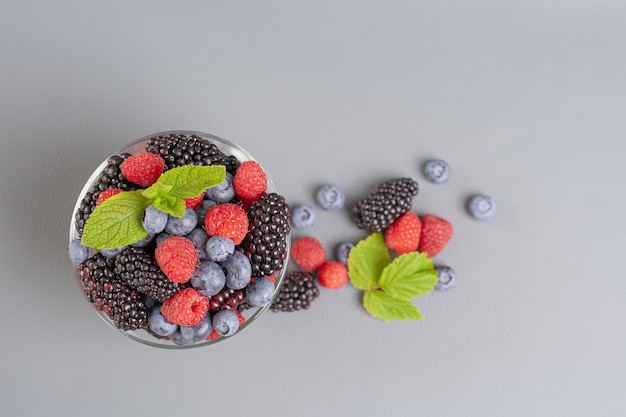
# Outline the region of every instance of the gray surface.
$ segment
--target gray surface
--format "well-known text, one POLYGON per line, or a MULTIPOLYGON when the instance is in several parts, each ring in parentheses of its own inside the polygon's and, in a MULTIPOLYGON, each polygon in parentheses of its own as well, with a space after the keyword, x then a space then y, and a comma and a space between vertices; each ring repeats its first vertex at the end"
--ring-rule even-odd
MULTIPOLYGON (((130 2, 3 2, 0 6, 0 218, 1 248, 0 315, 2 324, 0 405, 4 416, 202 415, 345 416, 625 416, 626 364, 624 213, 626 74, 626 9, 621 1, 537 1, 511 2, 381 2, 130 2), (176 352, 153 349, 118 336, 94 314, 76 286, 65 250, 72 207, 85 179, 104 157, 137 137, 167 129, 189 129, 209 132, 240 143, 262 162, 291 203, 312 202, 314 189, 328 181, 342 186, 353 201, 382 179, 402 175, 415 177, 423 186, 413 209, 450 218, 457 232, 437 261, 455 266, 460 283, 454 292, 429 294, 415 301, 426 318, 423 322, 382 323, 364 313, 356 289, 324 290, 311 310, 292 315, 267 313, 256 324, 228 342, 205 349, 176 352), (501 205, 497 218, 488 224, 472 221, 463 210, 464 200, 474 192, 492 193, 501 205), (429 157, 443 157, 453 166, 453 177, 444 187, 425 183, 418 168, 429 157)), ((364 237, 344 213, 323 213, 311 233, 331 248, 341 240, 364 237)))

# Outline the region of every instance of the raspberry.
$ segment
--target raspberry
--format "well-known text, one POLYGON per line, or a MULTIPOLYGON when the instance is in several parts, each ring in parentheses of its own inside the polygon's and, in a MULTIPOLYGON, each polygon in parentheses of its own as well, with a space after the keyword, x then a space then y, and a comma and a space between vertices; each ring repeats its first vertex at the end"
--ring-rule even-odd
POLYGON ((318 280, 323 287, 331 289, 338 289, 344 286, 348 281, 348 271, 346 266, 340 262, 336 261, 327 261, 318 268, 317 273, 318 280))
POLYGON ((184 283, 190 280, 195 270, 198 259, 197 252, 193 244, 189 239, 179 236, 172 236, 167 238, 157 245, 155 252, 155 256, 157 263, 165 275, 171 280, 178 283, 184 283))
POLYGON ((291 249, 291 254, 294 261, 299 267, 306 271, 314 271, 320 267, 326 260, 326 255, 325 250, 320 241, 313 237, 309 236, 305 236, 293 242, 291 249))
POLYGON ((111 188, 105 190, 100 193, 99 194, 96 202, 96 206, 100 205, 103 202, 110 197, 111 197, 123 191, 123 190, 115 188, 111 188))
POLYGON ((387 246, 399 254, 406 254, 417 250, 420 241, 421 223, 417 215, 411 212, 407 212, 398 218, 385 232, 385 241, 387 246))
POLYGON ((202 192, 199 196, 192 198, 183 198, 183 202, 184 201, 187 208, 194 209, 203 201, 206 192, 202 192))
POLYGON ((236 195, 242 201, 246 207, 256 200, 265 193, 267 186, 267 178, 265 173, 259 164, 255 161, 249 161, 241 162, 241 164, 234 176, 233 183, 236 195))
POLYGON ((161 306, 160 311, 164 319, 171 323, 183 326, 194 326, 200 323, 204 318, 208 312, 209 304, 208 298, 193 288, 186 288, 179 291, 165 301, 161 306))
POLYGON ((445 247, 452 236, 453 232, 452 225, 448 220, 428 214, 422 218, 422 228, 419 246, 419 251, 426 254, 430 258, 434 257, 445 247))
POLYGON ((242 207, 236 204, 227 203, 225 204, 219 204, 210 208, 207 213, 205 219, 205 230, 209 236, 220 236, 230 238, 237 246, 241 243, 248 231, 248 218, 246 213, 242 207))
POLYGON ((165 165, 163 158, 159 155, 148 152, 144 152, 130 157, 123 162, 120 167, 123 176, 130 181, 143 187, 148 187, 156 182, 162 173, 165 165))

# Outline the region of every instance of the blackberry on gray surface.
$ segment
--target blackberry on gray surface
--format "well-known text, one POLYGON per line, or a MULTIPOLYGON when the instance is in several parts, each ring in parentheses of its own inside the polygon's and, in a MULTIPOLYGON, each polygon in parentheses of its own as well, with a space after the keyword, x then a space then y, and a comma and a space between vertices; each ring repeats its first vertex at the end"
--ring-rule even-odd
POLYGON ((303 271, 291 271, 284 279, 280 290, 273 299, 270 309, 275 312, 283 311, 284 312, 291 312, 303 309, 308 309, 313 301, 319 296, 319 290, 315 282, 315 276, 313 272, 303 271))
POLYGON ((240 163, 236 157, 231 155, 226 155, 213 143, 206 139, 194 134, 188 136, 184 134, 165 134, 167 135, 157 136, 149 139, 146 145, 146 151, 158 154, 165 160, 166 169, 170 169, 178 166, 189 165, 196 165, 200 166, 213 165, 225 165, 227 171, 234 175, 240 163))
POLYGON ((117 255, 115 259, 114 270, 115 275, 124 282, 131 288, 161 303, 172 296, 176 292, 180 289, 179 284, 169 279, 161 270, 156 261, 152 252, 143 248, 130 247, 117 255))
POLYGON ((250 260, 252 268, 252 277, 270 276, 281 268, 286 260, 287 251, 286 238, 290 230, 290 218, 289 207, 284 197, 276 193, 265 193, 251 205, 247 213, 249 224, 249 231, 243 240, 240 246, 250 260))
POLYGON ((99 194, 103 191, 110 188, 116 188, 124 190, 136 190, 137 186, 123 177, 120 167, 123 161, 129 157, 130 153, 124 153, 119 155, 114 155, 109 158, 106 165, 101 172, 96 182, 88 191, 83 198, 79 207, 75 214, 75 225, 79 235, 81 235, 85 224, 95 207, 99 194))
POLYGON ((412 203, 419 190, 418 183, 410 178, 397 178, 386 181, 374 189, 365 199, 359 200, 352 210, 352 215, 355 222, 358 227, 373 232, 381 232, 387 228, 398 218, 411 209, 412 203))
POLYGON ((132 330, 144 328, 147 323, 148 311, 142 295, 125 284, 116 277, 114 271, 114 261, 106 258, 100 254, 96 254, 78 266, 80 278, 83 284, 83 290, 88 300, 94 304, 96 308, 106 314, 120 330, 132 330))

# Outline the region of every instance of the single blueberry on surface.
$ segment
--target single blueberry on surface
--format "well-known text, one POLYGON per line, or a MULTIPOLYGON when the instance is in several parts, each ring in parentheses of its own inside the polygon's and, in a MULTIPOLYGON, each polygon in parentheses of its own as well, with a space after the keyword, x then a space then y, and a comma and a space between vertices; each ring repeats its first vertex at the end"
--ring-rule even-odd
POLYGON ((75 263, 83 263, 88 259, 89 255, 89 248, 81 244, 80 238, 76 238, 71 241, 68 247, 68 252, 71 260, 75 263))
POLYGON ((438 159, 434 159, 427 162, 424 167, 424 174, 427 180, 433 183, 438 184, 442 184, 448 181, 451 173, 451 169, 448 163, 442 160, 438 159))
POLYGON ((345 202, 345 194, 342 189, 334 185, 324 185, 318 192, 316 197, 318 203, 323 209, 331 211, 335 211, 339 210, 344 206, 345 202))
POLYGON ((195 248, 197 252, 199 260, 205 260, 209 258, 206 252, 206 244, 209 237, 204 229, 200 227, 195 227, 192 231, 188 233, 185 237, 191 241, 195 248))
POLYGON ((168 220, 169 216, 168 214, 164 212, 159 210, 152 205, 149 205, 144 211, 142 221, 142 225, 148 234, 156 234, 160 233, 164 230, 168 220))
POLYGON ((148 326, 151 331, 160 336, 169 336, 177 330, 179 326, 175 324, 169 322, 164 319, 160 312, 160 305, 156 305, 151 308, 150 313, 148 319, 148 326))
POLYGON ((239 251, 235 251, 230 257, 220 264, 225 269, 226 281, 226 286, 231 289, 236 290, 244 288, 250 282, 252 269, 250 261, 246 255, 239 251))
POLYGON ((291 222, 294 227, 298 229, 304 229, 312 227, 315 223, 316 219, 316 215, 315 211, 313 207, 307 204, 302 204, 294 206, 291 212, 291 222))
POLYGON ((232 200, 236 195, 234 186, 232 182, 233 180, 233 175, 227 172, 225 176, 224 181, 219 185, 211 187, 206 190, 206 194, 207 198, 214 201, 218 203, 226 203, 232 200))
POLYGON ((207 258, 216 262, 222 262, 229 258, 233 254, 235 250, 235 246, 233 241, 229 238, 224 237, 220 236, 213 236, 208 238, 205 245, 205 251, 207 255, 207 258))
POLYGON ((235 312, 231 310, 225 309, 219 311, 213 315, 212 320, 212 325, 215 330, 219 335, 224 336, 230 336, 234 334, 238 330, 239 326, 239 320, 235 312))
POLYGON ((254 307, 261 307, 266 305, 272 299, 274 292, 275 287, 272 282, 265 278, 257 278, 246 287, 246 302, 250 305, 254 307))
POLYGON ((179 218, 173 216, 169 216, 167 223, 165 227, 165 232, 169 233, 170 235, 183 236, 189 233, 197 226, 198 222, 198 217, 196 212, 192 209, 186 208, 183 216, 179 218))
POLYGON ((457 276, 456 271, 452 268, 448 266, 436 266, 435 268, 437 272, 438 281, 434 288, 435 290, 440 291, 447 291, 453 288, 456 284, 457 276))
POLYGON ((215 262, 206 259, 198 264, 190 281, 191 285, 200 292, 208 297, 218 294, 223 288, 226 282, 226 276, 222 267, 215 262))
POLYGON ((213 329, 211 317, 208 313, 202 321, 198 324, 194 326, 181 326, 179 328, 181 336, 187 340, 190 340, 194 343, 202 341, 206 339, 213 329))
POLYGON ((497 208, 495 199, 490 196, 486 195, 475 195, 469 200, 468 207, 469 212, 475 219, 480 220, 488 220, 494 217, 496 213, 496 208, 497 208))
POLYGON ((355 245, 354 243, 350 242, 344 242, 342 243, 341 243, 337 246, 335 255, 337 260, 347 266, 349 254, 351 250, 355 245))

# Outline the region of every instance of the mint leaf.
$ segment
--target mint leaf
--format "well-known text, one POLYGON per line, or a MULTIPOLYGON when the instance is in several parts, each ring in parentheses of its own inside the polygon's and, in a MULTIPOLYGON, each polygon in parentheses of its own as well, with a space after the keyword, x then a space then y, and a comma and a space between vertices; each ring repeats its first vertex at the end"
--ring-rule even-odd
POLYGON ((387 322, 391 320, 422 320, 423 318, 418 309, 410 301, 397 299, 382 291, 378 290, 370 290, 365 292, 363 302, 365 309, 373 316, 387 322))
POLYGON ((157 182, 145 190, 143 190, 142 195, 147 198, 153 200, 159 198, 164 198, 170 192, 173 187, 170 185, 165 185, 159 182, 157 182))
POLYGON ((164 172, 159 178, 157 182, 145 191, 149 193, 153 187, 171 186, 167 193, 168 196, 178 198, 193 198, 198 196, 208 188, 221 184, 224 180, 226 171, 224 165, 202 166, 187 165, 176 167, 164 172))
POLYGON ((85 246, 101 249, 109 249, 124 246, 136 242, 147 235, 141 223, 145 208, 150 205, 151 200, 142 195, 142 190, 122 192, 109 198, 94 209, 84 227, 81 242, 85 246))
POLYGON ((390 262, 389 254, 382 233, 373 233, 367 238, 359 242, 355 247, 350 250, 348 261, 349 278, 353 286, 362 290, 369 290, 375 288, 379 285, 379 279, 383 270, 390 262))
POLYGON ((382 272, 379 282, 380 288, 387 294, 395 298, 403 300, 409 300, 417 296, 430 292, 434 287, 437 282, 437 273, 433 266, 432 262, 425 254, 416 252, 401 255, 394 259, 382 272))
POLYGON ((167 213, 175 217, 179 218, 183 216, 186 209, 186 205, 184 201, 180 198, 176 198, 169 196, 166 196, 155 199, 152 204, 159 210, 167 213))

